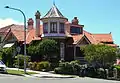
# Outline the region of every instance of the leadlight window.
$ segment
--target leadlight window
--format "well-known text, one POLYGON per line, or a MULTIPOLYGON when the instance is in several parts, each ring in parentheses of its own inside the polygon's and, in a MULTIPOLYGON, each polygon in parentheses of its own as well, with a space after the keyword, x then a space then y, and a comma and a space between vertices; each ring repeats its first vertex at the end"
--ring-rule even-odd
POLYGON ((60 33, 64 33, 64 23, 60 23, 59 30, 60 33))
POLYGON ((57 22, 51 22, 50 25, 50 33, 57 33, 57 22))
POLYGON ((48 33, 48 23, 43 23, 43 29, 44 33, 48 33))

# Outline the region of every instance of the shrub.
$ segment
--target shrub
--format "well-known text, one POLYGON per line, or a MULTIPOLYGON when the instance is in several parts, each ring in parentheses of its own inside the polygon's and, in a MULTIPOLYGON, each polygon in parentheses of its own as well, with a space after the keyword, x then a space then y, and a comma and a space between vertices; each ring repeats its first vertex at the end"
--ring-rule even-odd
POLYGON ((118 76, 116 77, 120 78, 120 65, 114 65, 116 66, 112 66, 117 69, 117 74, 118 76))
POLYGON ((55 73, 64 74, 74 74, 74 69, 72 65, 73 64, 71 64, 68 62, 60 62, 59 65, 59 67, 55 68, 54 72, 55 70, 55 73))
POLYGON ((40 71, 44 69, 46 71, 48 71, 50 67, 50 63, 47 61, 43 61, 41 62, 33 62, 29 63, 29 68, 33 70, 37 70, 40 71))
POLYGON ((98 76, 96 77, 102 78, 106 78, 106 74, 104 69, 103 68, 99 68, 98 70, 97 68, 97 72, 98 76))
POLYGON ((87 76, 90 77, 97 77, 97 70, 93 67, 88 67, 87 72, 87 76))
POLYGON ((29 61, 28 66, 31 70, 32 68, 32 64, 34 63, 30 62, 29 61))
POLYGON ((44 64, 43 64, 40 62, 38 62, 36 68, 37 70, 41 70, 44 69, 44 64))
POLYGON ((14 67, 18 67, 18 64, 19 64, 19 68, 24 68, 24 59, 26 59, 26 67, 28 67, 28 63, 30 60, 30 56, 26 56, 26 58, 24 55, 18 54, 20 55, 15 56, 14 64, 13 65, 14 67), (19 63, 18 63, 18 59, 19 59, 19 63))
POLYGON ((59 65, 59 67, 63 67, 64 69, 65 65, 65 62, 60 62, 59 65))
POLYGON ((80 61, 78 60, 74 60, 76 61, 71 61, 70 64, 80 64, 80 61))
POLYGON ((50 63, 50 69, 53 70, 59 66, 59 63, 50 63))
POLYGON ((63 68, 59 67, 58 67, 54 69, 54 72, 58 74, 64 74, 64 72, 63 68))
POLYGON ((37 68, 37 62, 33 62, 32 64, 32 68, 31 66, 32 70, 37 70, 36 66, 37 68))

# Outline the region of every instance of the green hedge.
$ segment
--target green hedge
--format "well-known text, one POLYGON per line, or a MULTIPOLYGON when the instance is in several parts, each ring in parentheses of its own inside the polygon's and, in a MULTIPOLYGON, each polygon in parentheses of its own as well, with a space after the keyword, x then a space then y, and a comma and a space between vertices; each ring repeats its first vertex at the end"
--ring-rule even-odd
POLYGON ((73 61, 69 62, 61 62, 59 63, 59 67, 55 68, 54 71, 55 73, 62 74, 73 74, 71 75, 76 74, 78 74, 80 69, 80 63, 79 65, 78 61, 73 61))

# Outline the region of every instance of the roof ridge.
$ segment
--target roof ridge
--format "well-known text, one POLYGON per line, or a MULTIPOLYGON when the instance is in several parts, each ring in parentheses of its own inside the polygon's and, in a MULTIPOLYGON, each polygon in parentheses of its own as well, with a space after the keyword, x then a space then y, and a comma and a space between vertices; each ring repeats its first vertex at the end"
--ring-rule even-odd
POLYGON ((2 29, 7 28, 12 26, 16 24, 12 24, 10 25, 5 26, 1 28, 0 29, 2 29))
POLYGON ((86 30, 82 30, 85 32, 91 35, 93 34, 89 32, 86 31, 86 30))
POLYGON ((100 33, 91 33, 94 35, 110 35, 110 33, 102 33, 104 34, 100 33))

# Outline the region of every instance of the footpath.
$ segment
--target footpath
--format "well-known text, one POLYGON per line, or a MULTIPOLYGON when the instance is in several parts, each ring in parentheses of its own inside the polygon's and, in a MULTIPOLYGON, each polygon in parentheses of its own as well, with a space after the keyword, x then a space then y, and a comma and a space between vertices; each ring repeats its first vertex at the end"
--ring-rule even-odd
MULTIPOLYGON (((34 72, 39 74, 34 74, 30 75, 24 74, 25 77, 33 77, 46 78, 75 78, 79 76, 71 75, 67 75, 55 74, 51 72, 47 72, 37 71, 29 70, 27 69, 26 71, 30 72, 34 72)), ((13 70, 18 70, 18 68, 8 68, 6 69, 13 70)), ((23 69, 19 69, 19 70, 24 71, 23 69)))

